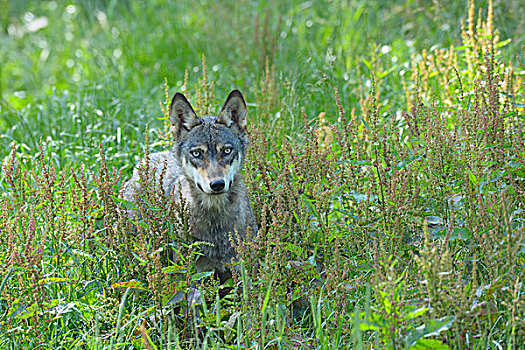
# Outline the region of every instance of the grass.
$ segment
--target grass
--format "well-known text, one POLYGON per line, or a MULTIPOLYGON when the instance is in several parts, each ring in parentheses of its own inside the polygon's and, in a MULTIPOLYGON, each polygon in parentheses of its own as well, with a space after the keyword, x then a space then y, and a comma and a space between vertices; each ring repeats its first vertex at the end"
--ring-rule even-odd
MULTIPOLYGON (((0 183, 0 349, 172 349, 187 348, 402 349, 519 349, 525 341, 525 306, 523 297, 525 165, 524 120, 524 9, 517 1, 430 3, 424 1, 280 2, 91 1, 70 3, 0 0, 0 150, 3 160, 0 183), (213 112, 233 88, 240 88, 249 103, 250 150, 244 174, 260 230, 252 239, 236 247, 243 263, 230 284, 234 291, 219 299, 219 285, 208 275, 196 274, 193 265, 199 247, 190 241, 183 208, 150 211, 137 231, 121 216, 124 203, 115 196, 140 156, 167 147, 170 143, 161 106, 177 91, 184 91, 199 113, 213 112), (169 259, 172 246, 180 253, 174 262, 169 259)), ((163 208, 163 203, 153 200, 152 207, 163 208)))

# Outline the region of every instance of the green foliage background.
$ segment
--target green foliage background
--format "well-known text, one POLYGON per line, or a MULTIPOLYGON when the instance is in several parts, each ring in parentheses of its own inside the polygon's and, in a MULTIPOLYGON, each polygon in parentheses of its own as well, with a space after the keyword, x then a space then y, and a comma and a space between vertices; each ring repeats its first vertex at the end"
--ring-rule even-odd
MULTIPOLYGON (((460 19, 467 16, 466 2, 389 1, 292 1, 288 2, 214 1, 84 1, 77 3, 4 0, 2 4, 3 30, 0 47, 0 90, 3 102, 0 125, 3 131, 2 144, 4 155, 14 138, 35 151, 40 135, 64 143, 57 152, 70 167, 85 159, 68 155, 72 150, 93 155, 89 148, 106 138, 111 138, 120 126, 123 139, 118 147, 118 154, 132 155, 142 143, 141 134, 146 122, 156 127, 152 118, 159 115, 158 102, 161 98, 165 76, 174 91, 182 85, 186 69, 191 83, 197 80, 203 54, 207 59, 211 76, 217 89, 216 96, 221 98, 233 87, 241 88, 251 103, 260 86, 255 84, 264 68, 264 51, 274 52, 272 59, 280 84, 288 84, 279 116, 292 128, 297 128, 301 106, 310 116, 325 110, 333 119, 336 115, 332 97, 332 85, 339 88, 342 100, 348 108, 357 106, 359 98, 370 89, 365 83, 370 76, 365 61, 377 61, 374 68, 378 73, 389 72, 383 85, 383 103, 395 110, 406 104, 400 81, 400 74, 414 55, 425 49, 461 44, 460 19), (34 32, 27 31, 28 23, 40 17, 47 18, 47 26, 34 32), (264 21, 268 22, 266 36, 262 36, 264 21), (259 40, 254 39, 258 17, 259 40), (77 105, 80 110, 72 111, 71 105, 77 105), (52 108, 39 107, 52 104, 52 108)), ((504 56, 515 61, 523 43, 524 10, 517 0, 497 2, 494 20, 502 38, 513 39, 503 52, 504 56)), ((486 2, 480 1, 477 6, 486 11, 486 2)))
MULTIPOLYGON (((476 42, 464 39, 468 18, 489 18, 489 1, 475 1, 476 11, 469 15, 470 2, 409 0, 401 1, 149 1, 127 0, 58 1, 0 0, 0 157, 4 164, 0 177, 0 263, 0 348, 207 348, 488 348, 500 346, 518 349, 525 338, 523 291, 523 188, 525 151, 523 140, 525 6, 518 0, 494 1, 491 26, 498 41, 486 31, 477 32, 476 42), (257 274, 247 266, 234 294, 223 300, 214 300, 217 286, 207 286, 208 307, 200 306, 204 332, 185 329, 193 318, 172 315, 163 301, 162 281, 152 275, 173 274, 161 269, 154 242, 143 252, 130 242, 128 251, 104 236, 119 186, 145 152, 165 149, 169 143, 161 106, 166 107, 165 78, 169 86, 168 95, 183 90, 200 112, 216 112, 231 89, 239 88, 247 99, 254 152, 249 155, 246 176, 259 221, 267 224, 252 248, 266 263, 257 274), (134 264, 146 266, 148 287, 128 284, 134 264), (487 70, 497 75, 497 93, 475 90, 491 77, 487 70), (502 121, 505 131, 498 135, 492 121, 502 121), (492 39, 494 67, 487 69, 492 39), (23 263, 13 263, 14 251, 20 252, 23 263), (413 184, 417 191, 409 200, 405 195, 413 184), (84 201, 76 199, 76 191, 85 192, 84 201), (153 297, 134 292, 149 289, 153 297), (123 177, 110 175, 113 166, 123 177), (420 124, 421 136, 411 128, 420 124)), ((188 275, 192 283, 205 277, 188 275)))

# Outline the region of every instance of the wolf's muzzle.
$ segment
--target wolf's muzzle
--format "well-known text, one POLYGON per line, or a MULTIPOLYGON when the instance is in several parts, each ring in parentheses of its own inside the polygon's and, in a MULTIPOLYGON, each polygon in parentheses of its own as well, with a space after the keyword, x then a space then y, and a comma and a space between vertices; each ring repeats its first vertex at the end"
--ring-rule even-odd
POLYGON ((220 180, 214 180, 210 182, 210 187, 213 191, 217 193, 222 191, 225 187, 225 181, 222 179, 218 179, 220 180))

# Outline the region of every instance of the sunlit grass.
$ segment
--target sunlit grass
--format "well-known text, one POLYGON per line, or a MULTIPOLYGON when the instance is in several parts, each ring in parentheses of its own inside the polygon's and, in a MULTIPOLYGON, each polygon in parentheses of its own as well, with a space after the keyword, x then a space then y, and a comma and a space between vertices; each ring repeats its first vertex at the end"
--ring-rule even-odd
POLYGON ((99 1, 64 3, 0 0, 0 153, 4 164, 0 176, 0 348, 168 349, 189 348, 417 348, 519 348, 525 339, 524 306, 522 287, 524 256, 523 238, 525 157, 523 67, 523 8, 515 1, 497 2, 492 22, 485 1, 469 12, 475 30, 468 32, 468 3, 364 1, 340 2, 297 1, 276 3, 266 2, 99 1), (145 151, 166 149, 164 115, 159 103, 165 102, 165 77, 169 85, 168 96, 183 89, 199 113, 208 107, 198 96, 213 96, 212 110, 233 87, 241 89, 248 102, 251 147, 244 173, 260 229, 257 236, 237 248, 243 262, 230 285, 235 289, 222 299, 216 282, 193 271, 196 247, 179 236, 180 223, 163 220, 164 211, 152 210, 137 231, 117 207, 129 205, 116 198, 118 189, 145 151), (186 301, 198 288, 202 297, 196 307, 188 308, 186 301), (173 242, 179 243, 180 257, 169 262, 173 242), (211 85, 203 84, 203 71, 211 85))

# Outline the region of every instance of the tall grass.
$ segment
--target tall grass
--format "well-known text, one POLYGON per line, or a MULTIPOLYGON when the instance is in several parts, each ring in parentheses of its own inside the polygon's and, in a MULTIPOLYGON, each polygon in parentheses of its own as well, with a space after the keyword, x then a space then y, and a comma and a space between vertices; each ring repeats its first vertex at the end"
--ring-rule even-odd
POLYGON ((0 147, 4 156, 0 182, 0 347, 6 349, 47 348, 65 349, 296 348, 337 349, 343 348, 434 349, 521 348, 525 340, 523 291, 525 163, 523 60, 519 53, 524 10, 511 1, 493 5, 453 4, 445 12, 437 4, 370 2, 135 2, 96 1, 75 3, 2 1, 0 45, 0 147), (116 195, 138 158, 170 145, 165 111, 171 94, 182 89, 199 113, 212 113, 228 90, 235 85, 248 95, 251 146, 243 172, 260 230, 236 246, 241 261, 231 280, 221 286, 210 273, 196 273, 194 265, 200 245, 192 240, 185 205, 173 206, 144 175, 146 207, 136 208, 116 195), (142 221, 130 222, 124 209, 142 210, 142 221))

